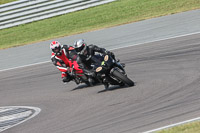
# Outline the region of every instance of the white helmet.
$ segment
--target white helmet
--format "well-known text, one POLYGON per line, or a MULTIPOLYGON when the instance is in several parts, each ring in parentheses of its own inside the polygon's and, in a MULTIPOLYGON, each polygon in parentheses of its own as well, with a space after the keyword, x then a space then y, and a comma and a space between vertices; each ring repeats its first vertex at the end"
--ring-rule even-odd
POLYGON ((84 51, 86 49, 87 45, 84 41, 85 40, 81 39, 77 41, 74 43, 74 47, 76 51, 76 52, 81 53, 83 52, 81 51, 84 51))
POLYGON ((62 54, 61 51, 61 44, 57 41, 53 41, 52 43, 51 41, 50 48, 51 49, 54 54, 55 52, 55 55, 61 55, 62 54))

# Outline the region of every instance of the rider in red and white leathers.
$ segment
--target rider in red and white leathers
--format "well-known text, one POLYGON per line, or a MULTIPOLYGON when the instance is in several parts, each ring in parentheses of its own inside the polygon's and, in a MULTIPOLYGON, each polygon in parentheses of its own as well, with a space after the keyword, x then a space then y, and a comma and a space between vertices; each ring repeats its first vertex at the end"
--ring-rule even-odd
POLYGON ((70 47, 67 45, 62 45, 57 41, 53 41, 50 45, 50 49, 52 50, 51 59, 54 65, 60 70, 62 74, 61 75, 63 82, 68 82, 72 80, 73 78, 72 76, 68 74, 70 71, 72 67, 73 64, 76 73, 83 73, 83 72, 79 67, 75 60, 76 60, 77 56, 77 55, 73 47, 71 45, 70 47))

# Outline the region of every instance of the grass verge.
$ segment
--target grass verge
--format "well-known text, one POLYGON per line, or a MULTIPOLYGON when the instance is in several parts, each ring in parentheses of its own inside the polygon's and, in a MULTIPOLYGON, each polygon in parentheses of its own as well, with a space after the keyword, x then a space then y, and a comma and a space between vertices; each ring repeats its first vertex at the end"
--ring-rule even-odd
POLYGON ((191 10, 200 8, 200 0, 117 0, 117 1, 107 4, 91 8, 84 10, 71 13, 64 15, 51 18, 44 20, 18 26, 11 28, 0 30, 0 49, 3 49, 15 46, 23 45, 36 42, 50 39, 65 36, 91 31, 104 28, 123 24, 142 20, 160 16, 167 15, 179 12, 191 10))
POLYGON ((0 5, 3 4, 15 1, 18 1, 16 0, 1 0, 0 3, 0 5))
POLYGON ((156 132, 157 133, 199 133, 200 131, 200 121, 196 121, 196 122, 189 123, 182 125, 167 129, 156 132))

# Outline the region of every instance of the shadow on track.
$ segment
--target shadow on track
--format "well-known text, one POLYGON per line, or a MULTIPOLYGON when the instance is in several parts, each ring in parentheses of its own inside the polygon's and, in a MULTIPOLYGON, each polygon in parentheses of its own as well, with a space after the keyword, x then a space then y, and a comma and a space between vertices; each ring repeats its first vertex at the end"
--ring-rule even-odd
MULTIPOLYGON (((103 89, 105 90, 98 91, 98 93, 103 93, 104 92, 117 90, 127 88, 128 88, 130 87, 126 85, 124 86, 114 85, 110 87, 107 89, 103 89)), ((134 86, 135 86, 135 85, 134 84, 134 86)), ((133 87, 133 86, 132 85, 132 87, 133 87)))
MULTIPOLYGON (((113 85, 111 86, 107 89, 106 89, 99 91, 98 92, 98 93, 102 93, 108 91, 112 91, 120 89, 129 88, 129 86, 125 85, 126 86, 113 85)), ((89 86, 85 84, 80 85, 75 88, 70 91, 73 91, 83 89, 85 88, 98 86, 102 85, 102 87, 104 87, 103 84, 99 83, 100 84, 97 84, 93 86, 89 86)))
POLYGON ((96 84, 93 86, 88 86, 87 84, 83 84, 78 86, 70 91, 73 91, 78 90, 90 87, 93 87, 98 86, 103 84, 98 83, 100 84, 96 84))

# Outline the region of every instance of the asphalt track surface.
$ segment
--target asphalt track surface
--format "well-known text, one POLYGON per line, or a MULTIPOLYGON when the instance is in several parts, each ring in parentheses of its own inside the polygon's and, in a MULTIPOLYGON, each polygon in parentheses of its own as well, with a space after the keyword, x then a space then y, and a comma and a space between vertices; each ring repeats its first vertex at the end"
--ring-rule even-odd
POLYGON ((188 36, 160 41, 119 49, 113 51, 120 60, 126 64, 126 70, 130 78, 136 82, 136 86, 132 87, 127 87, 121 88, 117 86, 111 86, 110 91, 104 91, 103 85, 99 85, 94 87, 88 87, 83 84, 78 86, 72 82, 68 84, 62 84, 58 70, 49 62, 42 64, 0 72, 0 106, 34 106, 42 109, 41 113, 32 119, 15 127, 8 129, 3 133, 132 133, 143 132, 171 124, 194 118, 200 116, 200 67, 200 34, 196 34, 188 36))

